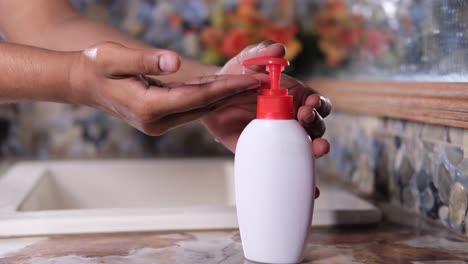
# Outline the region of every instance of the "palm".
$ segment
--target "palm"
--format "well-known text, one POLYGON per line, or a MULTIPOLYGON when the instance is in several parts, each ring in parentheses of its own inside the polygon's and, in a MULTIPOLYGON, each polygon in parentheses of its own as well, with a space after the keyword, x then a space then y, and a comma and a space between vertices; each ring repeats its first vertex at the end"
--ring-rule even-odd
MULTIPOLYGON (((251 94, 241 98, 237 98, 230 104, 221 109, 210 114, 203 118, 202 121, 206 128, 210 131, 212 135, 229 149, 234 152, 237 141, 242 131, 256 116, 256 94, 251 94)), ((244 68, 241 64, 241 61, 245 59, 245 51, 250 49, 246 48, 242 53, 228 61, 220 71, 219 74, 255 74, 261 72, 261 69, 244 68)))
POLYGON ((243 98, 243 102, 237 102, 222 108, 202 118, 202 122, 215 138, 225 145, 229 149, 234 152, 237 141, 240 134, 250 121, 254 119, 256 115, 256 96, 254 93, 243 98))

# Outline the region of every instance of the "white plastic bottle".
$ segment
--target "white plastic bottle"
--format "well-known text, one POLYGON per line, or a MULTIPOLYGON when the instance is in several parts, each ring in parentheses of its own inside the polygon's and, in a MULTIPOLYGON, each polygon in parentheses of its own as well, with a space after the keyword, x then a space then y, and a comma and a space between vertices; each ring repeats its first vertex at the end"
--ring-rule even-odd
POLYGON ((257 108, 257 118, 250 123, 242 133, 237 143, 235 159, 235 185, 237 213, 244 253, 245 257, 249 260, 268 263, 300 263, 303 259, 304 247, 306 243, 313 213, 315 185, 314 161, 311 149, 311 139, 300 124, 293 118, 293 97, 289 96, 287 90, 279 87, 281 72, 289 62, 282 58, 264 57, 244 61, 243 65, 265 65, 270 74, 270 89, 263 89, 262 94, 258 97, 257 108))

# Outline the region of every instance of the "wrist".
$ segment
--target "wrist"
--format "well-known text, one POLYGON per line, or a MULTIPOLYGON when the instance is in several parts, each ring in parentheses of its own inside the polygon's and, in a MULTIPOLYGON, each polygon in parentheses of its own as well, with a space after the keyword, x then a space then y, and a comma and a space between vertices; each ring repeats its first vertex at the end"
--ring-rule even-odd
POLYGON ((87 79, 85 75, 84 69, 86 68, 84 65, 86 60, 84 57, 83 52, 67 52, 67 58, 64 58, 68 61, 67 68, 67 83, 63 92, 64 101, 68 103, 79 104, 85 103, 86 92, 83 87, 86 87, 87 79))
POLYGON ((34 91, 29 92, 32 100, 40 100, 57 102, 68 103, 73 103, 71 88, 71 74, 77 52, 46 51, 47 53, 43 62, 46 66, 46 70, 41 73, 38 77, 37 82, 34 86, 34 91))
POLYGON ((77 62, 79 59, 79 52, 62 52, 61 61, 61 65, 63 65, 63 80, 57 85, 58 89, 57 93, 60 98, 60 101, 67 103, 75 103, 74 96, 75 82, 75 76, 74 69, 76 68, 77 62))

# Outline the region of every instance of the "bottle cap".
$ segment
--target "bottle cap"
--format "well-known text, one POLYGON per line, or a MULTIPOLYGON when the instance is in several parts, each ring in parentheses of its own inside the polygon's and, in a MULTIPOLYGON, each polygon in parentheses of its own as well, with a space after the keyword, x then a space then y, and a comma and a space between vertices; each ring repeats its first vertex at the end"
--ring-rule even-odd
POLYGON ((242 61, 243 66, 260 65, 266 65, 266 69, 269 73, 270 79, 270 85, 263 86, 262 92, 257 101, 257 119, 293 119, 293 97, 288 94, 288 90, 280 88, 280 83, 281 73, 284 69, 284 67, 289 65, 289 62, 285 58, 271 57, 260 57, 256 58, 250 59, 242 61))

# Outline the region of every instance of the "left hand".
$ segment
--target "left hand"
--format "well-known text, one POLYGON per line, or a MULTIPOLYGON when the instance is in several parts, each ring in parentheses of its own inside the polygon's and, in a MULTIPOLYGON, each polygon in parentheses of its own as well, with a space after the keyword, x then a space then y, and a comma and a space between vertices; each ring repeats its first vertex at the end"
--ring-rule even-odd
MULTIPOLYGON (((324 133, 326 128, 323 120, 331 111, 331 102, 326 98, 321 96, 309 87, 305 86, 302 82, 283 74, 282 79, 281 87, 289 89, 289 94, 294 96, 294 102, 296 113, 296 117, 312 138, 312 149, 314 156, 318 158, 328 153, 330 147, 329 142, 325 139, 320 138, 324 133)), ((238 139, 241 133, 248 123, 256 117, 256 100, 257 94, 252 94, 254 93, 235 97, 228 104, 204 117, 201 120, 207 129, 222 143, 232 151, 235 152, 235 148, 238 139)), ((222 69, 216 74, 252 74, 263 80, 268 81, 265 75, 259 73, 265 73, 265 67, 253 66, 244 68, 241 64, 242 60, 258 57, 269 56, 284 57, 286 53, 285 47, 282 44, 266 41, 259 44, 247 47, 239 54, 226 63, 222 69)))

